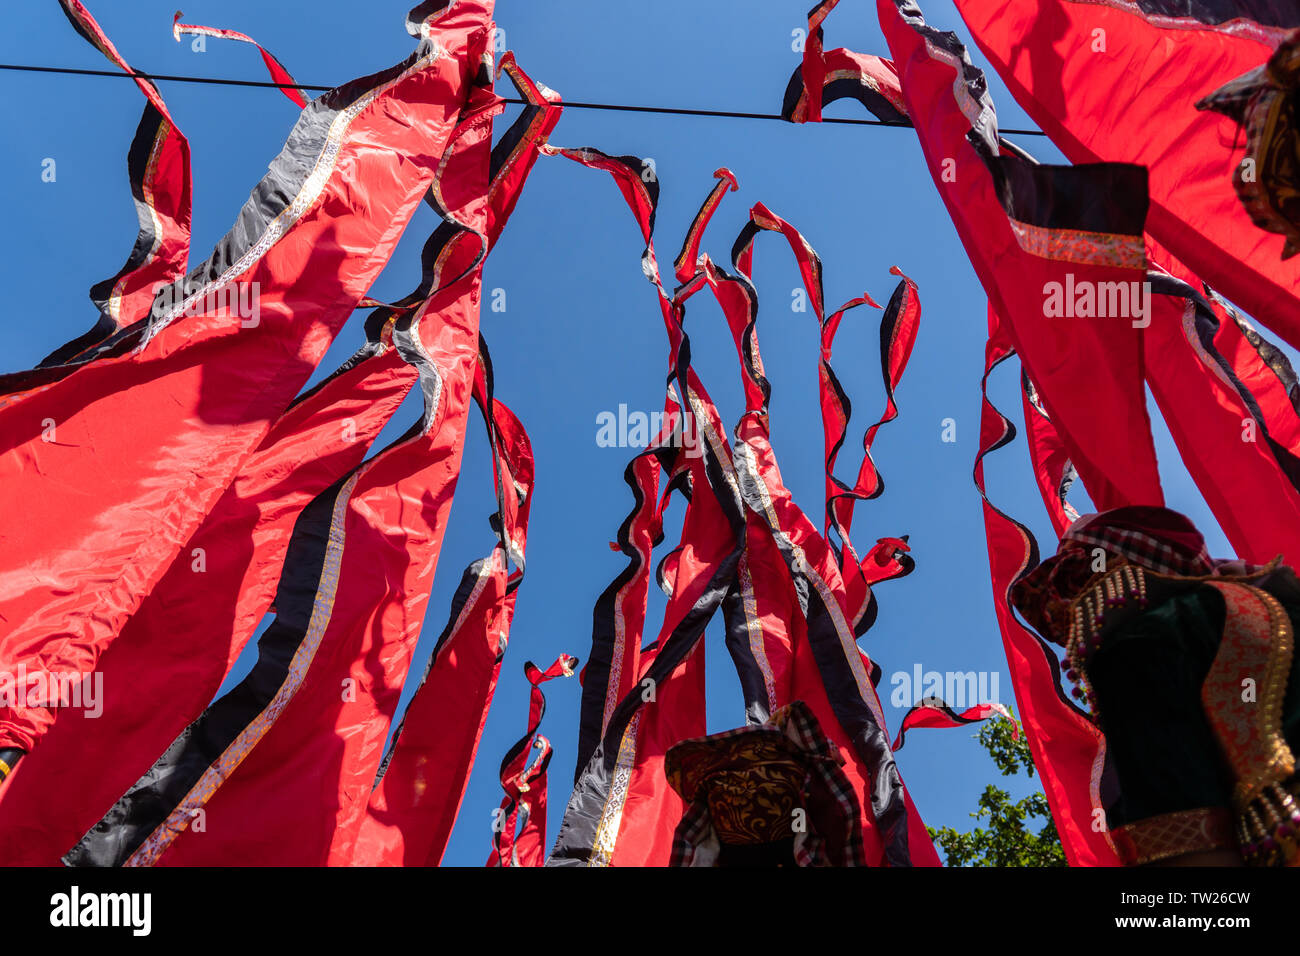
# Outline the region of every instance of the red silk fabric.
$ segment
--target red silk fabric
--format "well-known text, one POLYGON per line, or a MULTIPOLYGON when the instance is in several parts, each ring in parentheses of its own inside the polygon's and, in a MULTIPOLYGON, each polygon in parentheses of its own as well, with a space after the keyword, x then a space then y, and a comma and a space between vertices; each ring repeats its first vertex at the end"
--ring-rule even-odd
POLYGON ((902 81, 902 88, 932 175, 976 271, 1070 453, 1070 457, 1099 510, 1130 504, 1161 504, 1163 499, 1145 402, 1140 331, 1122 317, 1048 316, 1048 289, 1105 288, 1110 283, 1140 284, 1146 276, 1140 225, 1145 201, 1145 176, 1140 169, 1115 165, 1083 167, 1036 166, 1014 155, 999 154, 991 102, 972 93, 980 78, 955 37, 931 29, 907 1, 879 0, 880 20, 902 81))
MULTIPOLYGON (((0 480, 13 500, 23 502, 25 521, 9 528, 2 543, 7 569, 0 576, 0 615, 10 623, 0 646, 0 670, 55 674, 92 672, 105 647, 155 586, 299 389, 385 262, 432 176, 457 118, 487 33, 491 0, 469 0, 412 25, 424 44, 406 64, 325 95, 302 113, 292 139, 322 158, 317 175, 296 181, 297 196, 277 200, 292 210, 272 225, 275 196, 260 186, 241 214, 241 229, 228 236, 200 272, 204 289, 149 321, 133 348, 86 364, 0 410, 5 446, 0 455, 0 480), (258 328, 245 328, 215 291, 237 286, 257 293, 258 328), (42 440, 47 422, 53 422, 58 440, 42 440), (248 229, 261 240, 249 245, 248 229)), ((49 724, 48 712, 8 709, 0 715, 0 743, 30 751, 49 724)))
POLYGON ((35 751, 24 758, 0 790, 0 826, 15 837, 0 844, 0 861, 7 865, 57 865, 59 859, 148 768, 182 729, 211 702, 225 676, 269 608, 295 520, 305 504, 361 462, 371 442, 407 394, 416 377, 415 369, 401 361, 390 342, 386 350, 368 357, 336 375, 281 417, 191 540, 102 657, 95 672, 102 676, 102 712, 91 718, 84 708, 62 708, 35 751), (75 799, 51 803, 50 794, 75 794, 75 799))
MULTIPOLYGON (((102 658, 98 670, 103 676, 103 713, 89 720, 81 709, 62 710, 36 752, 25 758, 0 793, 0 824, 24 836, 0 848, 0 860, 51 865, 143 774, 187 724, 202 713, 271 604, 295 521, 305 504, 355 467, 418 377, 415 369, 402 360, 392 342, 392 323, 427 299, 442 276, 443 251, 437 232, 425 249, 425 276, 419 289, 396 307, 378 309, 366 323, 372 340, 340 369, 290 406, 168 571, 102 658), (75 789, 79 799, 53 812, 46 795, 75 789), (233 614, 212 614, 213 599, 233 614), (204 570, 194 570, 200 554, 204 570)), ((489 242, 500 235, 544 140, 559 117, 560 108, 539 95, 508 53, 502 64, 531 103, 502 147, 490 193, 489 242)))
POLYGON ((505 794, 494 823, 493 849, 487 861, 487 867, 524 866, 542 866, 545 850, 547 788, 547 771, 552 753, 549 741, 537 732, 545 711, 545 696, 540 685, 555 678, 572 676, 578 659, 563 653, 550 667, 543 671, 530 661, 525 664, 525 674, 530 684, 527 731, 502 761, 499 776, 505 794), (529 763, 532 749, 539 751, 536 759, 529 763))
POLYGON ((298 654, 314 640, 318 643, 298 684, 267 728, 249 724, 250 749, 237 741, 219 759, 239 761, 206 791, 200 784, 171 815, 202 808, 208 826, 222 830, 222 841, 207 840, 193 827, 172 838, 165 822, 130 860, 132 864, 196 865, 253 859, 311 864, 327 862, 333 846, 348 844, 361 821, 421 625, 458 474, 467 412, 479 359, 477 325, 482 255, 486 243, 491 117, 500 108, 494 98, 472 109, 455 133, 454 154, 437 188, 465 228, 449 251, 448 273, 464 276, 433 295, 395 335, 404 358, 420 367, 427 411, 420 429, 355 470, 339 495, 334 528, 342 528, 343 545, 330 595, 323 574, 313 613, 329 613, 323 628, 309 631, 298 654), (319 800, 322 782, 335 780, 335 799, 319 800))
MULTIPOLYGON (((1145 165, 1150 173, 1151 206, 1147 230, 1201 278, 1296 347, 1300 347, 1300 274, 1294 261, 1282 262, 1283 237, 1255 227, 1233 189, 1231 172, 1242 155, 1243 138, 1231 118, 1195 109, 1195 102, 1227 82, 1263 64, 1288 30, 1255 23, 1237 10, 1226 24, 1211 25, 1187 16, 1164 16, 1144 11, 1129 1, 1021 0, 996 6, 971 0, 956 3, 975 40, 1021 106, 1073 162, 1121 161, 1145 165)), ((1300 26, 1300 12, 1292 12, 1292 26, 1300 26)))
MULTIPOLYGON (((596 156, 589 150, 571 157, 614 173, 647 238, 646 272, 657 287, 670 343, 670 368, 681 394, 685 396, 702 436, 703 461, 687 459, 692 488, 680 546, 666 563, 670 599, 659 641, 640 654, 641 686, 615 702, 607 669, 588 668, 584 689, 584 726, 597 725, 598 706, 613 704, 613 716, 603 722, 593 751, 580 751, 579 776, 551 862, 562 865, 663 865, 670 859, 673 834, 683 808, 663 777, 663 755, 671 744, 704 730, 701 632, 717 606, 717 587, 727 587, 726 601, 763 622, 752 628, 728 611, 728 646, 741 672, 750 720, 762 720, 772 702, 798 698, 808 701, 855 767, 855 788, 864 806, 887 813, 881 825, 867 819, 868 856, 876 863, 938 863, 937 856, 892 765, 870 674, 873 666, 856 645, 845 606, 845 590, 834 553, 782 487, 764 427, 767 393, 752 327, 754 297, 749 279, 724 274, 698 253, 702 230, 735 178, 723 169, 690 230, 676 263, 679 278, 696 269, 678 293, 669 297, 659 281, 651 237, 654 194, 637 186, 635 162, 596 156), (733 453, 714 406, 684 358, 689 353, 682 324, 686 300, 706 284, 715 292, 731 325, 743 363, 748 410, 736 432, 740 444, 733 453), (819 589, 818 597, 804 605, 797 595, 792 572, 819 589), (792 571, 787 548, 800 555, 792 571)), ((637 505, 619 535, 632 560, 621 581, 649 574, 641 549, 629 548, 628 530, 639 525, 653 540, 658 516, 647 482, 638 481, 635 460, 627 478, 637 494, 637 505)), ((810 249, 799 261, 821 319, 819 263, 810 249)), ((610 631, 600 628, 600 604, 592 660, 612 659, 610 631)), ((787 235, 797 252, 807 246, 793 229, 762 209, 762 220, 787 235)), ((658 460, 672 476, 681 459, 669 456, 658 460)))
MULTIPOLYGON (((898 734, 891 747, 896 752, 903 747, 906 731, 916 728, 933 728, 948 729, 976 723, 997 715, 1009 720, 1013 720, 1004 706, 996 703, 981 703, 957 713, 941 701, 926 701, 910 709, 900 723, 898 734)), ((1013 722, 1013 739, 1019 740, 1019 728, 1013 722)))

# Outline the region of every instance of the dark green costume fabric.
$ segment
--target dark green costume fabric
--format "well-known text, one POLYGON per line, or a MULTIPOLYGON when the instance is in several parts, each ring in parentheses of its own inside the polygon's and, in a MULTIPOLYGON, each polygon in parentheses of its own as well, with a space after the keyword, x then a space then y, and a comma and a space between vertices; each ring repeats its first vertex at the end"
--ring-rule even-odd
MULTIPOLYGON (((1188 588, 1107 632, 1085 667, 1095 697, 1098 720, 1107 739, 1109 757, 1121 794, 1106 810, 1111 829, 1153 816, 1204 807, 1230 806, 1234 778, 1211 729, 1201 698, 1201 687, 1217 653, 1224 630, 1226 608, 1221 594, 1209 585, 1191 584, 1188 588)), ((1300 623, 1300 582, 1285 568, 1253 583, 1280 600, 1294 626, 1300 623)), ((1294 656, 1283 711, 1284 734, 1294 750, 1300 742, 1300 657, 1294 656)))

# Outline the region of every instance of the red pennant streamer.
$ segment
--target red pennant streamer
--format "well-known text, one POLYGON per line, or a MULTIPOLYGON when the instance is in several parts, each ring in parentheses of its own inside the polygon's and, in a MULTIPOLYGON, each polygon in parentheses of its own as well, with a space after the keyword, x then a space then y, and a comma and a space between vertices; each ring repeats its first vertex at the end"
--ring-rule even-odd
POLYGON ((523 866, 539 866, 543 863, 546 825, 547 773, 551 752, 549 741, 537 731, 545 711, 545 696, 540 685, 555 678, 573 676, 578 659, 563 653, 547 670, 542 671, 531 662, 525 663, 525 674, 531 686, 527 730, 502 761, 499 775, 505 795, 494 821, 493 848, 486 865, 490 867, 523 866), (530 765, 529 758, 532 749, 537 749, 540 753, 530 765))
POLYGON ((268 51, 260 44, 248 35, 232 30, 180 23, 180 19, 184 14, 180 11, 176 11, 173 21, 173 36, 179 43, 183 34, 205 37, 207 36, 249 43, 257 48, 273 81, 277 83, 284 95, 301 108, 306 108, 307 102, 301 91, 295 88, 299 85, 286 68, 268 51))
POLYGON ((898 734, 891 747, 896 752, 902 748, 906 731, 915 728, 936 728, 947 729, 979 722, 996 715, 1013 722, 1013 740, 1019 740, 1019 727, 1003 705, 996 703, 977 704, 958 713, 941 700, 929 699, 910 709, 901 721, 898 734))
MULTIPOLYGON (((315 100, 299 121, 285 151, 245 205, 238 225, 194 274, 201 288, 124 332, 117 349, 0 409, 0 431, 8 440, 0 455, 0 482, 24 507, 24 521, 7 529, 4 551, 9 570, 0 581, 0 614, 7 623, 0 649, 0 670, 16 674, 18 665, 46 678, 91 672, 103 650, 154 587, 309 375, 335 334, 385 263, 403 227, 428 185, 460 111, 471 44, 485 41, 490 0, 467 0, 415 23, 423 44, 408 62, 315 100), (231 313, 232 296, 253 308, 231 313), (59 481, 63 494, 48 495, 50 481, 59 481)), ((48 724, 48 713, 8 708, 0 714, 0 743, 29 751, 48 724)))

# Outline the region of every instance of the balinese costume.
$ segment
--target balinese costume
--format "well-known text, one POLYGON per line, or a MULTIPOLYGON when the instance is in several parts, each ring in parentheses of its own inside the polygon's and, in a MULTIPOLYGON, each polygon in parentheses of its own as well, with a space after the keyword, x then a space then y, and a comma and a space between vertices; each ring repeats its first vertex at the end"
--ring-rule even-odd
POLYGON ((823 734, 814 714, 799 699, 779 709, 765 722, 678 743, 666 755, 665 770, 669 783, 688 805, 674 835, 671 865, 738 867, 787 866, 866 866, 858 800, 842 768, 844 760, 838 747, 823 734))
POLYGON ((1122 861, 1128 865, 1170 862, 1192 854, 1235 849, 1253 865, 1292 865, 1297 861, 1296 829, 1300 824, 1299 786, 1293 748, 1300 739, 1300 687, 1293 652, 1295 626, 1300 617, 1300 579, 1278 560, 1262 566, 1210 560, 1200 534, 1185 517, 1163 508, 1129 507, 1082 517, 1064 533, 1060 550, 1012 588, 1015 605, 1040 632, 1064 647, 1075 696, 1086 701, 1107 742, 1109 767, 1101 788, 1108 827, 1122 861))

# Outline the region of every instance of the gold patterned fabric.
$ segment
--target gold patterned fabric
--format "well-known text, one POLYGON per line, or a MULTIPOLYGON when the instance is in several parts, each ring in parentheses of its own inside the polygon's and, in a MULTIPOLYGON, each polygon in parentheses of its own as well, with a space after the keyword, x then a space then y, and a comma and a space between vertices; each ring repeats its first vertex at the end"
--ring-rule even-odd
POLYGON ((1154 864, 1191 853, 1237 848, 1237 841, 1233 835, 1233 816, 1226 808, 1199 808, 1151 817, 1116 829, 1114 833, 1115 845, 1125 866, 1136 866, 1154 864))
POLYGON ((680 742, 667 751, 664 770, 670 786, 682 796, 688 807, 675 832, 671 866, 865 866, 859 800, 841 768, 843 759, 837 746, 823 734, 814 715, 801 700, 778 709, 767 722, 680 742))
POLYGON ((793 811, 801 804, 805 781, 809 772, 804 761, 793 753, 783 737, 773 733, 749 733, 719 740, 711 738, 683 742, 669 751, 666 768, 669 783, 688 802, 704 800, 720 841, 729 844, 756 844, 776 842, 792 836, 793 811))

